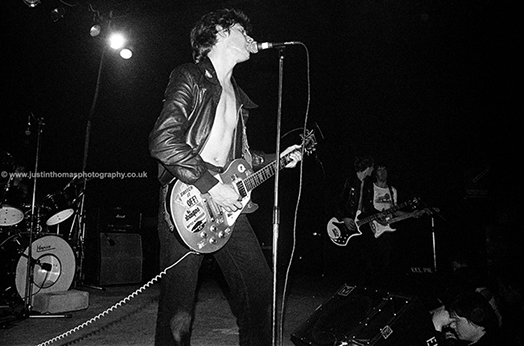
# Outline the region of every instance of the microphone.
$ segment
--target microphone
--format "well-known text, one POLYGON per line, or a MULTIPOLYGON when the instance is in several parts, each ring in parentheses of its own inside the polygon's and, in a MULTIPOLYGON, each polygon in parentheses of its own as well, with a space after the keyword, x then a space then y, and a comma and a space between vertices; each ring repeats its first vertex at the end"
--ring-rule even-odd
POLYGON ((52 270, 52 264, 50 263, 42 263, 39 261, 37 262, 42 269, 43 270, 48 272, 52 270))
POLYGON ((258 51, 267 49, 276 48, 283 48, 290 45, 297 45, 302 43, 296 41, 282 42, 264 42, 258 43, 260 42, 252 41, 248 46, 248 51, 253 54, 258 53, 258 51))
POLYGON ((24 133, 25 133, 26 136, 30 136, 31 134, 31 112, 28 116, 27 127, 24 133))

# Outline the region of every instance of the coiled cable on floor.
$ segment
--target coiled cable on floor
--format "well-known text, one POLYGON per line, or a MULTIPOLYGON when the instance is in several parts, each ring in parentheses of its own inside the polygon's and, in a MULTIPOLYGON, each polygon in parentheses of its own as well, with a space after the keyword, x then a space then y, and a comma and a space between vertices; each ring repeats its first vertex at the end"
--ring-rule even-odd
POLYGON ((88 326, 113 311, 125 304, 135 297, 139 294, 143 292, 167 273, 167 271, 179 264, 183 260, 188 256, 192 254, 199 255, 199 252, 190 251, 185 254, 178 260, 174 263, 167 267, 157 275, 146 283, 130 294, 109 308, 90 319, 79 325, 49 340, 39 344, 36 346, 45 346, 49 345, 70 335, 88 326))

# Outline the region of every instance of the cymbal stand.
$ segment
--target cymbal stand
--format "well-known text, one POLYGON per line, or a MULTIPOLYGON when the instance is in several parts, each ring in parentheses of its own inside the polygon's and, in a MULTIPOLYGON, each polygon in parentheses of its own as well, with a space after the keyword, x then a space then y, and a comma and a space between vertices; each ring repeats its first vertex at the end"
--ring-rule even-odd
POLYGON ((23 312, 26 317, 33 318, 46 317, 44 318, 59 317, 72 317, 68 314, 33 314, 32 311, 33 290, 34 276, 34 268, 38 263, 42 268, 42 264, 38 259, 34 259, 32 255, 33 238, 33 234, 35 227, 35 216, 36 200, 37 182, 41 144, 41 138, 43 131, 43 126, 45 125, 43 117, 39 118, 35 118, 31 112, 31 115, 36 121, 38 125, 36 147, 32 197, 31 210, 30 216, 29 237, 26 272, 25 290, 24 299, 24 308, 23 312))

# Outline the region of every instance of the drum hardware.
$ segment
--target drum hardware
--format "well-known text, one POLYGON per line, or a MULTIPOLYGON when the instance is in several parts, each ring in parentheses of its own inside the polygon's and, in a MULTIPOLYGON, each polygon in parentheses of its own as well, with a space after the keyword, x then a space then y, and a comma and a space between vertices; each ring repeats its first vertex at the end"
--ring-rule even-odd
POLYGON ((48 218, 46 221, 46 225, 53 226, 58 224, 66 220, 74 214, 75 210, 75 205, 81 197, 82 192, 78 194, 76 184, 72 184, 76 178, 74 178, 62 189, 46 196, 43 203, 43 207, 47 210, 48 218))
MULTIPOLYGON (((60 287, 56 284, 62 275, 60 262, 57 255, 48 251, 55 251, 57 247, 52 244, 40 245, 40 241, 34 238, 34 234, 36 227, 35 217, 37 205, 36 204, 37 181, 41 144, 41 140, 44 124, 44 117, 36 118, 32 112, 29 119, 33 119, 38 126, 37 131, 33 185, 31 208, 30 214, 28 231, 27 248, 17 265, 16 273, 21 277, 16 284, 18 292, 25 291, 21 295, 24 301, 23 317, 31 318, 44 316, 32 311, 32 307, 33 295, 41 291, 43 287, 54 287, 68 290, 69 286, 60 287), (40 263, 48 263, 44 266, 37 266, 33 253, 39 256, 44 256, 40 263), (51 271, 47 271, 48 265, 51 265, 51 271)), ((49 314, 44 317, 70 317, 70 315, 58 314, 49 314)), ((30 135, 31 131, 27 131, 26 135, 30 135)), ((28 126, 31 125, 29 120, 28 126)))
POLYGON ((82 191, 78 192, 76 185, 73 185, 73 181, 77 178, 73 178, 64 188, 46 196, 41 207, 44 211, 44 212, 40 214, 42 219, 45 219, 45 225, 48 231, 52 228, 56 228, 56 234, 61 235, 68 240, 75 240, 76 238, 75 228, 77 226, 77 221, 79 209, 79 203, 83 193, 82 191), (67 233, 61 232, 61 227, 68 227, 64 221, 71 220, 71 217, 74 217, 67 233))

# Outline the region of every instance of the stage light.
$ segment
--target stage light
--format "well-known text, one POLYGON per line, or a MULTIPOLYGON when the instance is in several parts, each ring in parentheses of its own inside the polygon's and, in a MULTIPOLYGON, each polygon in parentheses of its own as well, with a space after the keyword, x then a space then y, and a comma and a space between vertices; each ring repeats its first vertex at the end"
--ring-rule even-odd
POLYGON ((116 50, 120 49, 126 45, 127 40, 123 34, 119 33, 114 33, 110 35, 109 40, 109 44, 112 49, 116 50))
POLYGON ((97 23, 92 26, 91 25, 90 32, 90 36, 94 37, 98 36, 101 32, 102 29, 100 24, 97 23))
POLYGON ((126 59, 130 59, 132 57, 133 53, 130 47, 125 47, 127 48, 123 48, 119 53, 122 58, 128 60, 126 59))
POLYGON ((36 7, 41 1, 39 0, 23 0, 23 2, 27 5, 32 8, 36 7))

